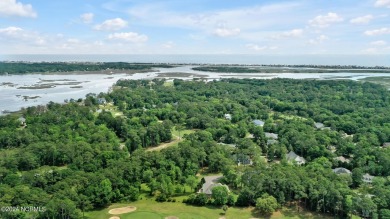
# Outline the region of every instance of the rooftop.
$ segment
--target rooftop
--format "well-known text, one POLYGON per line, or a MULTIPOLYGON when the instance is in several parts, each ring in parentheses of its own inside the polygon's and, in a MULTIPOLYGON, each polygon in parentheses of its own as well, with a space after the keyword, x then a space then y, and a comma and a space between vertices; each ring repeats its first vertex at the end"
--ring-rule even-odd
POLYGON ((264 121, 258 120, 253 120, 253 123, 257 126, 264 126, 264 121))
POLYGON ((337 168, 333 169, 333 172, 336 174, 347 174, 349 175, 353 173, 349 170, 345 168, 340 167, 342 168, 337 168))

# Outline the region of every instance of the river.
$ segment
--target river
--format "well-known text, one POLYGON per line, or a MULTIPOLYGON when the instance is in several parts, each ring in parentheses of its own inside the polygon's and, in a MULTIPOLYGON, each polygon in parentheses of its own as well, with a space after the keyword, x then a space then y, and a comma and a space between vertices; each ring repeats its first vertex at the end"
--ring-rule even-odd
POLYGON ((10 111, 16 111, 26 107, 45 104, 51 101, 55 102, 62 103, 66 100, 84 98, 87 93, 94 93, 107 92, 112 85, 119 79, 133 79, 135 80, 142 79, 165 78, 170 80, 176 78, 187 80, 195 78, 202 78, 206 80, 211 80, 225 78, 249 78, 266 79, 279 78, 302 79, 313 79, 326 80, 335 79, 356 80, 363 79, 367 77, 378 77, 389 76, 389 74, 383 73, 364 73, 364 70, 360 73, 291 73, 287 70, 283 73, 245 73, 241 74, 233 73, 216 73, 195 71, 190 68, 194 67, 189 65, 187 66, 181 66, 173 68, 157 68, 158 72, 153 72, 129 74, 62 74, 57 74, 53 75, 41 74, 12 75, 0 76, 0 114, 10 111))

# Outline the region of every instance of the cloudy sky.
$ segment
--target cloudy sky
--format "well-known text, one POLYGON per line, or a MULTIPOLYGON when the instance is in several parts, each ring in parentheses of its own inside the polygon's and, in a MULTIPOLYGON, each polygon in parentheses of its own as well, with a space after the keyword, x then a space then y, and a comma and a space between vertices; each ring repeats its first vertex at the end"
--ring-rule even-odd
POLYGON ((390 0, 236 0, 89 0, 0 0, 0 54, 7 54, 287 54, 390 54, 390 0))

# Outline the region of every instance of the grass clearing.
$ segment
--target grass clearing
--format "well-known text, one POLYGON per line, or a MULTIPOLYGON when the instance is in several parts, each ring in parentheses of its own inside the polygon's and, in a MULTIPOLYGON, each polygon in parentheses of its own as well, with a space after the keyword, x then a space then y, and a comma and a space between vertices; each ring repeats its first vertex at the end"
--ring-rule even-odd
POLYGON ((174 140, 170 141, 172 142, 163 143, 155 147, 148 148, 147 151, 159 151, 163 149, 168 147, 177 146, 179 142, 183 141, 183 138, 182 138, 184 134, 188 134, 193 133, 196 131, 194 130, 188 130, 190 129, 180 131, 180 135, 179 136, 179 131, 176 130, 175 127, 171 130, 173 137, 174 140))
POLYGON ((165 81, 163 85, 163 86, 168 87, 173 87, 174 84, 173 81, 165 81))
POLYGON ((106 103, 108 104, 100 105, 99 104, 99 109, 102 110, 108 111, 111 112, 112 116, 114 117, 123 116, 123 112, 119 111, 117 106, 115 106, 111 103, 106 103))
POLYGON ((195 132, 197 130, 189 129, 181 130, 180 133, 177 129, 176 131, 176 127, 173 127, 172 131, 172 135, 175 136, 177 136, 181 138, 186 134, 190 134, 195 132))
POLYGON ((115 215, 108 214, 108 211, 114 208, 117 208, 129 206, 133 206, 138 207, 136 211, 129 213, 118 215, 121 219, 155 219, 153 218, 160 219, 171 218, 176 217, 180 219, 217 219, 223 217, 227 219, 241 219, 258 218, 281 219, 301 219, 305 218, 310 219, 332 218, 332 217, 305 211, 297 212, 294 207, 281 209, 270 216, 265 217, 256 212, 253 207, 244 208, 234 207, 230 207, 227 211, 225 215, 221 207, 209 206, 202 207, 187 205, 180 202, 168 202, 160 203, 155 201, 154 198, 144 198, 141 200, 126 204, 114 204, 108 208, 96 211, 86 212, 85 215, 91 219, 107 219, 115 215))

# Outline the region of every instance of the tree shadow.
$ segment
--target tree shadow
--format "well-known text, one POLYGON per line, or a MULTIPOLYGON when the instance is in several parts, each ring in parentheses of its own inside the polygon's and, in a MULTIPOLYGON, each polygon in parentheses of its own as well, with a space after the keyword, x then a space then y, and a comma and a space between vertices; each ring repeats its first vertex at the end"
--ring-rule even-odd
POLYGON ((266 214, 262 213, 255 209, 254 208, 251 212, 252 217, 257 218, 261 218, 270 219, 272 215, 273 214, 266 214))

